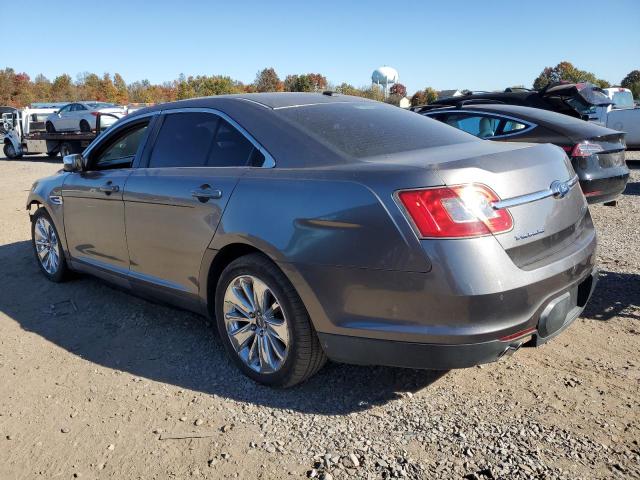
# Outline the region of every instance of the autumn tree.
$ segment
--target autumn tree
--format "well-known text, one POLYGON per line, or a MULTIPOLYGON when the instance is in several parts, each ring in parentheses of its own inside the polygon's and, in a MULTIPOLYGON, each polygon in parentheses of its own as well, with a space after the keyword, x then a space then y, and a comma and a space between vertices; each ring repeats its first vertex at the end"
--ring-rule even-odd
POLYGON ((323 75, 315 73, 307 73, 309 74, 295 75, 289 75, 285 78, 284 85, 284 90, 291 92, 315 92, 324 91, 327 87, 327 79, 323 75))
POLYGON ((284 90, 284 85, 273 68, 266 68, 261 71, 257 73, 254 83, 255 88, 257 92, 276 92, 284 90))
POLYGON ((599 79, 592 73, 578 69, 574 65, 567 61, 563 61, 554 67, 546 67, 533 82, 533 88, 539 90, 550 84, 564 81, 572 83, 583 82, 590 82, 602 88, 607 88, 610 84, 605 80, 599 79))
POLYGON ((403 84, 399 83, 395 83, 390 89, 390 94, 393 95, 399 96, 401 98, 406 96, 407 91, 406 87, 403 84))
POLYGON ((438 99, 438 95, 436 90, 430 87, 426 87, 425 89, 417 92, 411 97, 411 106, 415 106, 428 104, 438 99))

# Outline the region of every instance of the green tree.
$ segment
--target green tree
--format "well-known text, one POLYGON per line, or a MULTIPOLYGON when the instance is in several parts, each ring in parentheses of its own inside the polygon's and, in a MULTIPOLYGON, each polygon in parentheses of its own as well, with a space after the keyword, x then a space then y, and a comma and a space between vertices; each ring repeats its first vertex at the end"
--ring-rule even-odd
POLYGON ((114 76, 113 82, 116 92, 116 96, 115 103, 122 105, 125 105, 129 103, 128 94, 127 84, 123 78, 119 73, 115 73, 114 76))
POLYGON ((622 88, 627 88, 631 90, 633 95, 635 99, 640 99, 640 70, 634 70, 627 74, 621 83, 622 88))
POLYGON ((257 92, 276 92, 284 90, 284 84, 280 80, 277 74, 273 68, 266 68, 261 71, 257 73, 254 83, 255 88, 257 92))
POLYGON ((538 77, 533 81, 533 88, 539 90, 550 84, 564 81, 572 83, 583 82, 590 82, 602 88, 607 88, 610 84, 605 80, 599 79, 592 73, 578 69, 574 65, 567 61, 563 61, 554 67, 545 67, 538 77))
POLYGON ((62 102, 75 100, 77 97, 75 85, 73 83, 71 77, 67 74, 62 74, 54 79, 51 89, 51 101, 62 102))
POLYGON ((101 83, 101 95, 104 100, 108 102, 114 103, 118 103, 118 91, 115 86, 111 78, 110 74, 104 73, 101 83))
POLYGON ((428 104, 438 99, 438 95, 436 90, 430 87, 426 87, 425 89, 417 92, 411 97, 411 106, 415 106, 428 104))

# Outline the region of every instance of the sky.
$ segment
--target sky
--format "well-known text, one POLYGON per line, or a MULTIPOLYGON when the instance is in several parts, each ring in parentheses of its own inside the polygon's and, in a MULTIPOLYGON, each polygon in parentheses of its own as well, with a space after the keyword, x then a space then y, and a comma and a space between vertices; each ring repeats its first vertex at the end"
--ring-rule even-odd
POLYGON ((290 1, 166 1, 113 0, 101 1, 32 0, 12 3, 10 17, 19 21, 12 29, 3 28, 5 40, 13 38, 0 52, 0 68, 9 67, 34 77, 40 72, 51 79, 66 72, 74 78, 82 72, 109 73, 119 72, 127 82, 145 79, 155 83, 173 80, 180 75, 226 75, 249 84, 260 69, 274 67, 282 80, 287 74, 319 72, 335 85, 346 82, 358 87, 370 84, 372 71, 383 64, 397 68, 400 80, 411 93, 422 88, 492 90, 514 85, 529 86, 545 66, 554 66, 564 59, 617 85, 629 71, 640 68, 640 0, 515 2, 498 0, 468 1, 369 2, 324 0, 320 2, 290 1))

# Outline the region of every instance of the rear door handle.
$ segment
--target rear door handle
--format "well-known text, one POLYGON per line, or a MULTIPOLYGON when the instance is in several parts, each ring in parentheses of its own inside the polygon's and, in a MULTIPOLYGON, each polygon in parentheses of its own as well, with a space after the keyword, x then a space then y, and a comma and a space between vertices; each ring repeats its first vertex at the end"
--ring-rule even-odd
POLYGON ((216 189, 212 189, 208 186, 204 186, 199 188, 192 191, 191 193, 194 198, 196 198, 203 203, 207 202, 210 199, 220 199, 222 196, 222 192, 216 189))
POLYGON ((113 185, 109 182, 99 187, 99 191, 108 194, 114 193, 119 191, 119 186, 117 185, 113 185))

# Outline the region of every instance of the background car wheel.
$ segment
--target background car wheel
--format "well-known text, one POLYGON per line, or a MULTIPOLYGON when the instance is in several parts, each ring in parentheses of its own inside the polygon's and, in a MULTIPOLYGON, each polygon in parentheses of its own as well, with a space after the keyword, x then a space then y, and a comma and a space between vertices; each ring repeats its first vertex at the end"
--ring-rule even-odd
POLYGON ((47 152, 47 156, 50 158, 54 158, 58 156, 58 152, 57 151, 53 151, 51 152, 47 152))
POLYGON ((63 142, 60 146, 59 148, 60 154, 62 157, 72 154, 73 152, 72 148, 70 143, 66 142, 63 142))
POLYGON ((17 158, 16 157, 16 153, 15 149, 11 143, 5 143, 3 148, 3 152, 6 158, 11 159, 17 158))
POLYGON ((47 121, 45 125, 46 132, 51 133, 55 133, 56 131, 56 130, 52 122, 48 121, 47 121))
POLYGON ((252 254, 236 259, 224 269, 217 284, 215 300, 215 315, 221 339, 226 349, 238 367, 248 376, 257 382, 271 386, 289 387, 302 382, 312 376, 324 365, 326 358, 302 301, 293 286, 275 264, 261 254, 252 254))
POLYGON ((32 243, 35 256, 41 270, 48 279, 55 282, 60 282, 68 278, 68 269, 60 243, 58 233, 52 220, 45 208, 39 208, 32 218, 32 243))
POLYGON ((79 125, 80 127, 80 131, 86 133, 91 131, 91 129, 90 125, 85 119, 81 120, 79 125))

